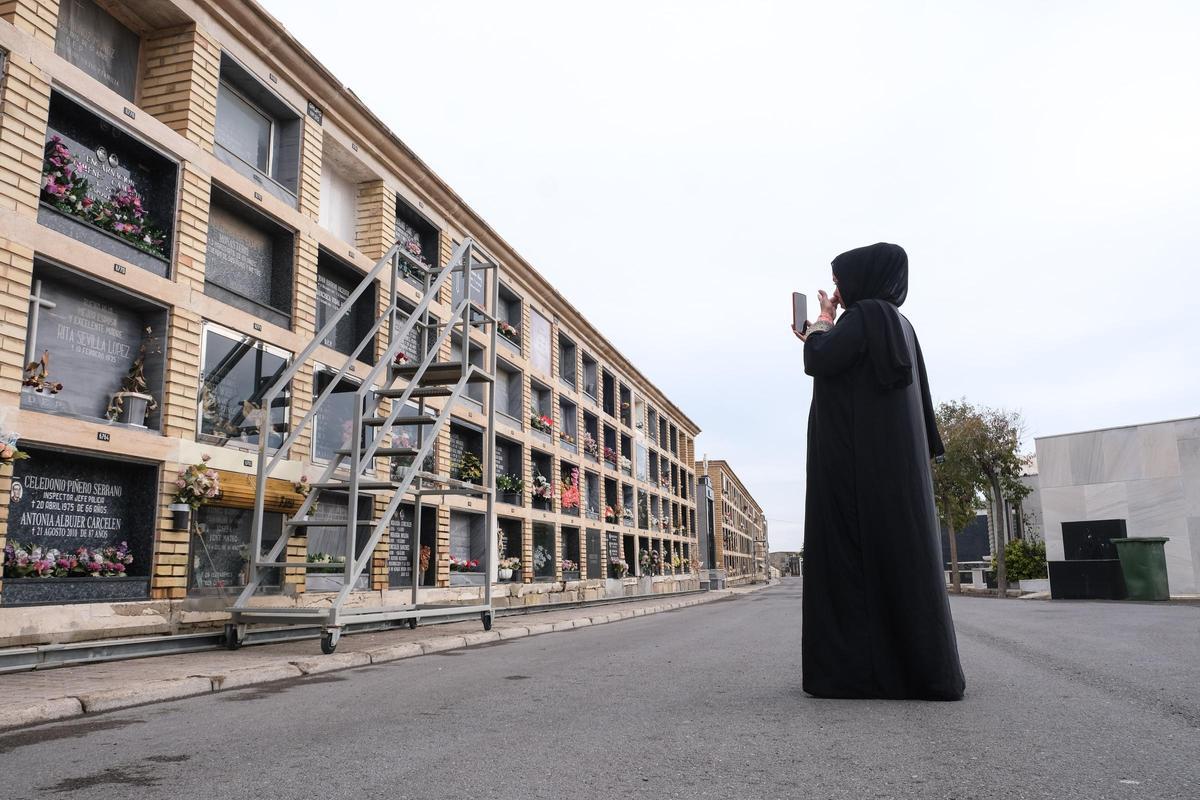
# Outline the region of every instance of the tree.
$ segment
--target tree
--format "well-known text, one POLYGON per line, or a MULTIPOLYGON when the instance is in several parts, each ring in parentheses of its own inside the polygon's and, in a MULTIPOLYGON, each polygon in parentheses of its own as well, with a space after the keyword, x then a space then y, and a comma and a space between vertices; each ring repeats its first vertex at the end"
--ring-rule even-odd
POLYGON ((978 412, 982 428, 981 435, 973 437, 974 447, 973 458, 986 486, 989 497, 996 541, 997 569, 997 585, 1002 597, 1006 597, 1008 588, 1005 559, 1005 548, 1007 541, 1007 515, 1004 510, 1005 499, 1018 504, 1031 490, 1020 481, 1024 460, 1020 453, 1020 441, 1023 424, 1019 412, 985 408, 978 412))
POLYGON ((935 465, 933 472, 935 502, 940 520, 947 530, 950 551, 952 586, 955 594, 961 591, 957 543, 957 534, 973 520, 984 483, 974 455, 983 448, 979 442, 985 431, 981 415, 966 400, 941 403, 936 411, 937 421, 945 449, 944 461, 935 465))

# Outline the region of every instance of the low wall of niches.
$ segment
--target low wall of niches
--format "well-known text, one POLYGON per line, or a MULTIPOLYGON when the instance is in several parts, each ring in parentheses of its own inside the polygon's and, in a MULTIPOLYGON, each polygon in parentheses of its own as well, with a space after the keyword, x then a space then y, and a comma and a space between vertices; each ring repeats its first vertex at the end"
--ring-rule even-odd
MULTIPOLYGON (((72 643, 137 636, 190 633, 219 628, 229 619, 224 609, 234 600, 230 597, 208 597, 173 600, 78 604, 31 607, 0 607, 0 648, 72 643)), ((699 581, 691 575, 620 579, 519 583, 498 583, 493 585, 493 606, 498 609, 541 606, 653 595, 699 589, 699 581)), ((478 601, 482 596, 482 586, 421 589, 421 601, 425 603, 467 602, 478 601)), ((355 591, 347 605, 356 607, 401 605, 409 600, 409 590, 355 591)), ((277 595, 264 601, 274 605, 320 606, 329 604, 333 593, 309 591, 286 598, 277 595)))

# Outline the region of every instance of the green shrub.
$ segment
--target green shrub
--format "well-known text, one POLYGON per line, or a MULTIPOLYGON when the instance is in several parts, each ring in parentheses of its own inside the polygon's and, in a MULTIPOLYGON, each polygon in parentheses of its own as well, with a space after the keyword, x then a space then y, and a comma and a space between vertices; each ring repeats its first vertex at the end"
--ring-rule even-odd
MULTIPOLYGON (((1008 581, 1013 582, 1020 580, 1043 579, 1047 577, 1046 550, 1044 542, 1033 542, 1022 539, 1016 539, 1009 542, 1005 548, 1006 577, 1008 581)), ((991 562, 993 573, 997 568, 997 562, 994 555, 991 562)))

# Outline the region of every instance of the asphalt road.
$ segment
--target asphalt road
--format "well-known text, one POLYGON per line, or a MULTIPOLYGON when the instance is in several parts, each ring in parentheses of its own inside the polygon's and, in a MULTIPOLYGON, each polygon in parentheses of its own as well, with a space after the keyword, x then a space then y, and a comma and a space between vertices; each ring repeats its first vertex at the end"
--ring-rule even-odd
POLYGON ((955 703, 816 700, 799 690, 799 582, 787 581, 766 591, 666 614, 473 648, 301 680, 156 705, 0 735, 0 798, 355 798, 959 798, 1167 798, 1189 800, 1200 796, 1200 606, 953 599, 953 607, 968 684, 968 699, 955 703))

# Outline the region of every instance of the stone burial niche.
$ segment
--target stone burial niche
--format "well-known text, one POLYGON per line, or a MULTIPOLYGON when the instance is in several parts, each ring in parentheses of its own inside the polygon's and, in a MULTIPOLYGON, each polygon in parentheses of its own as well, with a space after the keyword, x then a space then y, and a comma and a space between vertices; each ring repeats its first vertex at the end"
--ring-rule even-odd
POLYGON ((162 277, 169 276, 177 205, 178 164, 105 118, 98 115, 56 89, 51 93, 38 218, 39 223, 162 277))
POLYGON ((268 192, 292 206, 296 207, 299 178, 300 148, 303 124, 300 114, 226 53, 221 56, 220 79, 218 88, 214 153, 220 160, 268 192))
POLYGON ((26 605, 143 600, 149 597, 158 479, 158 466, 34 446, 26 446, 30 459, 14 462, 6 536, 4 574, 0 600, 3 605, 26 605))
POLYGON ((55 39, 55 53, 127 100, 134 101, 137 89, 141 40, 138 34, 92 0, 61 0, 58 9, 58 18, 55 39))
POLYGON ((214 187, 211 198, 205 274, 205 293, 261 319, 284 328, 290 327, 291 317, 294 251, 294 233, 235 198, 231 194, 214 187))
MULTIPOLYGON (((362 281, 364 275, 321 247, 318 256, 316 291, 316 326, 319 331, 332 319, 362 281)), ((376 298, 375 286, 371 285, 353 304, 348 315, 339 319, 330 333, 323 341, 324 345, 346 355, 352 354, 369 332, 375 320, 376 298)), ((358 355, 358 360, 372 365, 375 360, 375 347, 369 342, 358 355)))
MULTIPOLYGON (((412 504, 402 503, 397 514, 393 517, 389 525, 387 565, 389 588, 412 587, 412 554, 415 508, 412 504)), ((438 553, 438 531, 437 508, 423 505, 421 515, 420 545, 425 551, 418 555, 418 586, 432 586, 436 584, 438 553)))
POLYGON ((20 404, 23 409, 160 430, 166 346, 167 309, 163 306, 41 259, 35 261, 26 344, 26 369, 20 404))

